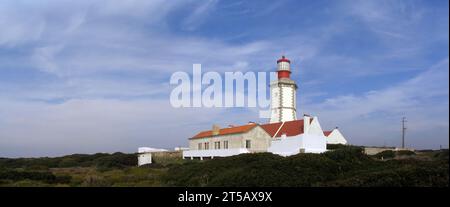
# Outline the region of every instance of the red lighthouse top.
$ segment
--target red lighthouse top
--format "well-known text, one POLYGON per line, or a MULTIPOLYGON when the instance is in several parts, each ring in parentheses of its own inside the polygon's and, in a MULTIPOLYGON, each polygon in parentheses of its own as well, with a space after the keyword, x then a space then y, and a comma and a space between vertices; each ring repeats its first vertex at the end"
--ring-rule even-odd
POLYGON ((282 58, 277 60, 278 67, 277 70, 278 75, 278 79, 282 79, 282 78, 286 79, 290 79, 290 72, 291 74, 290 67, 290 60, 288 59, 283 55, 282 58))
POLYGON ((277 63, 282 62, 286 62, 290 63, 290 60, 286 58, 285 58, 284 54, 281 59, 277 60, 277 63))

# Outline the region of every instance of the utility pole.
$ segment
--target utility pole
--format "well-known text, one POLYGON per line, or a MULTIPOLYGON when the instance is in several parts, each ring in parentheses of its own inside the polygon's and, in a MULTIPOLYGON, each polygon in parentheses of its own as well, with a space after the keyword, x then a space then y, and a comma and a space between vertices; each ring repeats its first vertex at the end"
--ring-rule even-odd
POLYGON ((407 122, 406 119, 406 117, 402 117, 402 148, 405 148, 405 132, 407 128, 405 126, 405 122, 407 122))

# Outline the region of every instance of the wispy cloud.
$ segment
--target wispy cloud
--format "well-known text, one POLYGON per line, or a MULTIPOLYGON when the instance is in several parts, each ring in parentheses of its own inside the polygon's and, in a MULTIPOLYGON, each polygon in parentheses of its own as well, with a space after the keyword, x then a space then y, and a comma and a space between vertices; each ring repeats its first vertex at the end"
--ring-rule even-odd
POLYGON ((387 140, 389 144, 398 146, 397 136, 398 138, 399 121, 402 116, 406 116, 410 119, 409 134, 413 141, 408 143, 415 147, 422 146, 438 148, 438 143, 448 146, 448 139, 444 138, 448 131, 449 124, 448 109, 449 104, 448 100, 449 92, 448 88, 449 84, 449 63, 448 58, 440 61, 423 72, 408 80, 382 89, 369 91, 361 95, 355 95, 351 94, 347 95, 327 98, 323 103, 311 103, 305 106, 305 110, 320 114, 323 121, 328 127, 332 127, 332 124, 343 126, 343 130, 347 132, 348 136, 352 143, 369 143, 380 145, 387 140), (425 137, 419 132, 425 130, 430 131, 434 130, 441 135, 438 142, 428 143, 430 137, 425 137), (346 129, 353 129, 346 131, 346 129))
POLYGON ((183 22, 183 25, 186 30, 190 30, 190 31, 194 30, 201 24, 206 21, 207 18, 211 11, 212 12, 213 12, 218 2, 217 0, 208 0, 203 2, 193 10, 191 14, 188 17, 187 16, 183 22))

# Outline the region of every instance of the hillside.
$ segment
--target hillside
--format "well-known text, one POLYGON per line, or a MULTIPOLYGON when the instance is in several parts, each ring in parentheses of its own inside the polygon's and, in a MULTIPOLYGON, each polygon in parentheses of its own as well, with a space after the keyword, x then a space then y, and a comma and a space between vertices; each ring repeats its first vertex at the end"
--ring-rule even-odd
POLYGON ((341 147, 332 151, 321 154, 300 154, 288 157, 282 157, 268 153, 248 154, 202 161, 177 159, 171 160, 155 160, 154 164, 142 167, 137 167, 136 155, 120 153, 108 154, 101 153, 90 155, 77 154, 54 158, 22 158, 16 159, 0 158, 0 186, 300 186, 304 187, 315 186, 448 186, 449 177, 448 150, 432 151, 412 153, 408 152, 385 152, 372 156, 364 155, 360 147, 341 147))

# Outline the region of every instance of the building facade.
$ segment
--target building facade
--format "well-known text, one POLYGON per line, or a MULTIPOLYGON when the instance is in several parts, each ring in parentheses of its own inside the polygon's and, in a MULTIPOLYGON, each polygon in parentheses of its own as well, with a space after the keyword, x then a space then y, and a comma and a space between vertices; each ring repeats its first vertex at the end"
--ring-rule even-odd
POLYGON ((230 156, 244 153, 265 152, 270 145, 270 135, 259 125, 255 123, 248 123, 250 124, 239 126, 233 126, 222 129, 215 125, 214 125, 212 130, 201 132, 189 139, 189 151, 183 151, 183 158, 192 159, 196 158, 201 159, 206 159, 221 156, 230 156))

